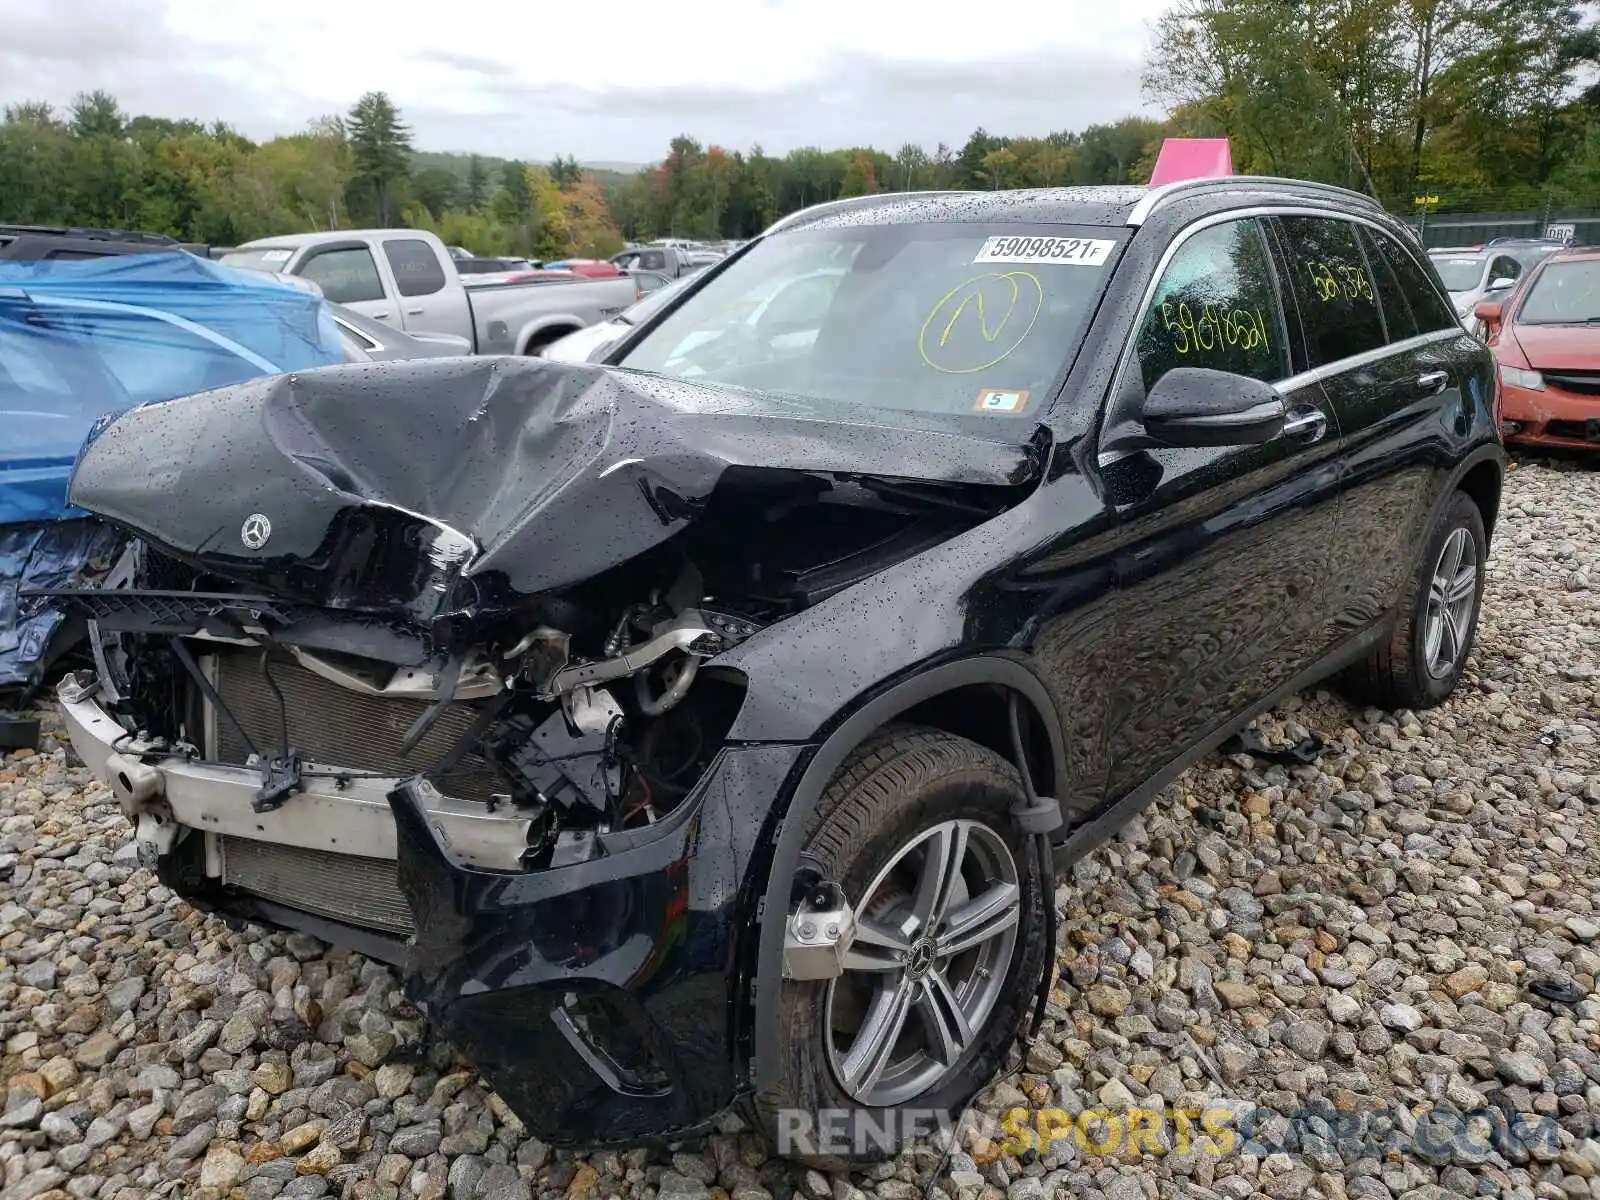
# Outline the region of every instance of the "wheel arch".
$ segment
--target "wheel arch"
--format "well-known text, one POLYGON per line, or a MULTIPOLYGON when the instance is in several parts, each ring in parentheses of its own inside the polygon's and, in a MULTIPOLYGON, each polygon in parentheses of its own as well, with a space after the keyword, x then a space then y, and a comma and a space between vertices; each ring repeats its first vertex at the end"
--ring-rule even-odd
POLYGON ((1454 489, 1464 492, 1476 504, 1483 518, 1486 536, 1492 539, 1503 489, 1504 467, 1502 460, 1489 456, 1474 461, 1456 480, 1454 489))
POLYGON ((778 829, 765 885, 748 994, 742 998, 751 1031, 750 1082, 758 1095, 772 1080, 782 1049, 777 1043, 776 1001, 781 984, 784 928, 792 878, 798 866, 808 819, 835 773, 853 751, 883 726, 898 721, 915 722, 969 739, 992 750, 1016 766, 1016 755, 1010 740, 1008 709, 1014 697, 1021 702, 1024 749, 1031 778, 1039 795, 1057 795, 1068 774, 1058 712, 1041 680, 1018 659, 1001 655, 984 655, 938 665, 902 680, 842 714, 829 728, 795 785, 778 829))
POLYGON ((517 338, 517 355, 531 354, 534 346, 542 346, 584 327, 584 322, 574 314, 549 315, 535 320, 522 327, 517 338))

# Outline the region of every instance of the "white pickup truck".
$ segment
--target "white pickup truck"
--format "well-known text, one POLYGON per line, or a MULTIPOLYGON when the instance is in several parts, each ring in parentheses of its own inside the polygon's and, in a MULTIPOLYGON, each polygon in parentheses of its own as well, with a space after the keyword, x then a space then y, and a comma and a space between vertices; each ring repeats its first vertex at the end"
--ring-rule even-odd
POLYGON ((407 229, 332 231, 262 238, 243 244, 221 258, 224 265, 295 275, 317 283, 328 300, 410 333, 442 333, 466 337, 479 354, 534 354, 569 333, 612 317, 639 299, 639 287, 632 277, 547 279, 520 282, 476 284, 468 293, 444 244, 430 232, 407 229))

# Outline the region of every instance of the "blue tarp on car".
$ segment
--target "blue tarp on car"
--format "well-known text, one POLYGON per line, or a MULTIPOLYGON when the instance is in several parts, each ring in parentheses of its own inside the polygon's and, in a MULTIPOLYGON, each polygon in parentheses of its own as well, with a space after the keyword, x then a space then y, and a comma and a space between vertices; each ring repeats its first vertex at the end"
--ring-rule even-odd
POLYGON ((103 530, 84 528, 89 518, 66 505, 66 485, 80 447, 95 422, 102 416, 267 374, 342 361, 338 330, 321 296, 261 274, 236 270, 185 253, 163 251, 75 261, 0 262, 0 688, 33 682, 60 618, 18 594, 33 588, 78 586, 93 576, 109 543, 103 530))

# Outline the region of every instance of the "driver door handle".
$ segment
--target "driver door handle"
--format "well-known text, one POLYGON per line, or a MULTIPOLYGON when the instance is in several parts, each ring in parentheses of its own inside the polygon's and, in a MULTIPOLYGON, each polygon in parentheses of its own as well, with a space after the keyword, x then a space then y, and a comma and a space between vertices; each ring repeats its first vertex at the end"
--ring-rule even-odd
POLYGON ((1416 395, 1423 396, 1434 395, 1444 390, 1449 380, 1448 372, 1443 370, 1422 373, 1415 380, 1416 395))
POLYGON ((1328 423, 1325 413, 1319 408, 1309 407, 1290 409, 1283 424, 1282 433, 1286 439, 1309 443, 1319 441, 1326 435, 1328 423))

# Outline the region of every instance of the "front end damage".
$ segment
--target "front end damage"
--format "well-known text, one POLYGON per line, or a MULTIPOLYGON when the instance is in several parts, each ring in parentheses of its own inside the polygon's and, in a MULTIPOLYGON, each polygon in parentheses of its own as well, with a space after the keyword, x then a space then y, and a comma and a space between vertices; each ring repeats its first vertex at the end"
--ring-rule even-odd
MULTIPOLYGON (((845 420, 779 402, 754 406, 714 391, 587 367, 478 359, 323 370, 248 384, 124 416, 88 448, 74 478, 73 500, 135 534, 115 590, 57 591, 55 598, 93 622, 96 669, 66 679, 58 697, 77 752, 114 791, 135 826, 140 856, 186 899, 234 917, 305 930, 399 964, 411 996, 541 1137, 558 1142, 620 1142, 698 1129, 738 1093, 739 938, 752 921, 785 791, 811 747, 730 738, 751 680, 724 661, 751 638, 782 638, 783 620, 1016 504, 1040 478, 1042 441, 1016 446, 956 429, 931 433, 845 420)), ((827 671, 827 663, 795 661, 794 672, 827 671)))

